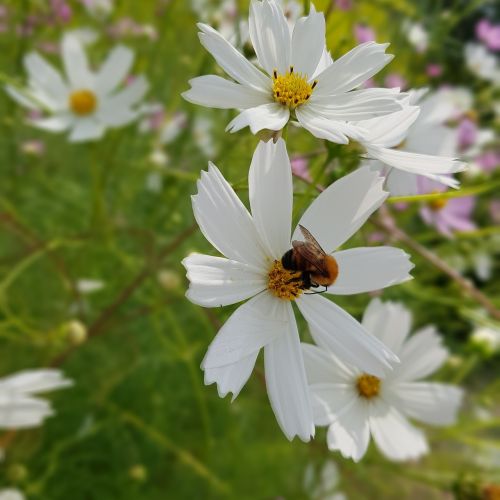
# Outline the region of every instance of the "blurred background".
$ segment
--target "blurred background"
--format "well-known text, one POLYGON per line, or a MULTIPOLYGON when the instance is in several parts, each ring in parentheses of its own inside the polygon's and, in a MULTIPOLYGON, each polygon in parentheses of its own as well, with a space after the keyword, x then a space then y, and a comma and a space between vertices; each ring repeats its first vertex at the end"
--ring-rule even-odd
MULTIPOLYGON (((457 153, 470 163, 469 171, 461 175, 462 191, 441 197, 389 198, 383 216, 409 236, 409 241, 368 222, 351 242, 351 246, 388 243, 407 249, 416 265, 413 281, 384 291, 381 298, 402 301, 414 312, 414 328, 435 323, 452 355, 435 379, 464 385, 468 393, 456 427, 427 430, 433 453, 416 463, 395 464, 387 461, 372 447, 362 462, 357 465, 327 450, 324 429, 319 429, 313 443, 288 442, 277 425, 267 399, 261 357, 251 378, 237 400, 219 399, 215 385, 205 387, 199 365, 212 338, 234 308, 210 310, 191 305, 184 297, 187 284, 180 262, 190 251, 215 252, 196 228, 189 200, 200 172, 212 159, 243 199, 247 201, 246 175, 257 140, 247 129, 233 135, 223 132, 235 111, 203 109, 181 100, 191 77, 221 71, 198 42, 196 21, 213 25, 248 57, 253 57, 247 29, 248 2, 243 0, 13 0, 0 2, 0 77, 3 83, 27 81, 22 60, 27 51, 36 50, 60 69, 59 43, 63 34, 72 31, 82 40, 92 63, 98 67, 115 44, 125 44, 137 53, 130 79, 142 72, 151 84, 138 122, 108 132, 100 142, 69 144, 66 135, 40 131, 27 124, 28 112, 2 92, 0 98, 0 376, 28 368, 59 366, 76 385, 50 396, 57 414, 36 430, 1 432, 0 488, 17 487, 30 500, 75 500, 231 498, 274 499, 482 499, 496 498, 493 485, 500 484, 500 319, 495 313, 500 306, 499 258, 500 248, 500 9, 497 2, 470 0, 317 0, 313 4, 327 15, 327 43, 335 59, 363 41, 389 42, 394 61, 377 76, 374 85, 407 89, 429 87, 433 106, 449 106, 439 119, 456 137, 457 153), (438 210, 451 210, 455 204, 462 219, 451 227, 439 223, 438 210)), ((359 165, 359 147, 323 144, 306 132, 292 127, 287 141, 296 176, 296 217, 316 194, 309 183, 327 185, 359 165)), ((370 297, 366 294, 339 298, 338 303, 359 319, 370 297)), ((309 1, 282 1, 291 23, 309 7, 309 1)))

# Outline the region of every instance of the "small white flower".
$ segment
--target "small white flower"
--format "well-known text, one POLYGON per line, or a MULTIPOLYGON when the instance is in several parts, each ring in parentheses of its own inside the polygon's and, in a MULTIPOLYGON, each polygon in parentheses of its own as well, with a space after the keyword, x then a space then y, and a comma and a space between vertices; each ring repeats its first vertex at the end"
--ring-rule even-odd
POLYGON ((90 70, 87 58, 80 41, 76 37, 66 34, 62 41, 62 55, 67 79, 63 78, 45 59, 35 52, 29 53, 24 59, 24 64, 29 77, 29 87, 23 92, 11 86, 5 87, 9 95, 22 105, 32 110, 40 112, 47 111, 51 116, 29 120, 33 126, 52 132, 71 130, 69 137, 70 142, 81 142, 101 139, 107 128, 121 127, 133 121, 140 115, 136 106, 143 97, 149 86, 144 76, 139 76, 121 90, 119 86, 128 74, 135 56, 131 50, 123 46, 115 47, 97 73, 90 70))
POLYGON ((264 129, 280 131, 294 115, 302 126, 318 138, 344 144, 348 142, 348 137, 356 137, 360 131, 346 121, 366 119, 396 111, 402 108, 400 101, 402 97, 398 90, 380 88, 355 90, 392 60, 393 56, 384 54, 388 44, 367 43, 360 45, 334 62, 325 47, 325 17, 312 7, 309 15, 298 20, 291 32, 282 10, 276 0, 252 0, 250 7, 249 28, 251 40, 260 66, 264 72, 252 64, 219 33, 206 24, 198 24, 200 41, 232 80, 228 80, 215 75, 206 75, 190 80, 191 88, 182 96, 192 103, 215 108, 244 110, 228 125, 227 130, 234 132, 248 126, 254 134, 264 129))
POLYGON ((50 416, 54 413, 49 402, 34 396, 39 393, 70 386, 72 381, 65 379, 61 371, 53 369, 39 369, 20 372, 0 379, 0 428, 10 429, 35 427, 41 424, 45 418, 50 416))
POLYGON ((475 329, 470 339, 472 343, 482 346, 492 353, 500 350, 500 328, 496 328, 484 326, 475 329))
POLYGON ((76 282, 76 287, 79 292, 84 295, 93 293, 100 290, 105 286, 103 281, 99 280, 82 278, 76 282))
MULTIPOLYGON (((292 240, 303 239, 299 227, 291 234, 293 192, 291 168, 284 141, 280 139, 276 144, 260 142, 254 154, 249 173, 250 214, 217 168, 212 163, 198 182, 198 192, 193 198, 193 213, 204 236, 225 258, 191 253, 183 262, 190 284, 187 296, 193 303, 206 307, 219 307, 250 299, 238 308, 218 333, 208 350, 202 364, 206 384, 217 383, 221 398, 231 391, 235 398, 251 374, 260 349, 264 347, 264 354, 267 390, 274 413, 283 431, 290 440, 296 435, 306 442, 315 434, 297 327, 292 306, 293 301, 315 332, 315 340, 328 344, 341 358, 367 370, 381 374, 397 358, 347 313, 333 302, 320 295, 307 292, 303 274, 284 269, 281 259, 292 247, 292 240)), ((363 168, 340 179, 319 195, 301 217, 299 224, 307 228, 336 263, 338 270, 337 278, 327 290, 329 294, 355 294, 379 289, 411 279, 408 273, 413 266, 404 252, 392 247, 359 248, 334 251, 354 234, 387 197, 381 186, 383 181, 378 175, 363 168)))
POLYGON ((16 489, 8 488, 9 489, 4 489, 0 490, 0 500, 25 500, 25 496, 24 495, 20 490, 16 489))
POLYGON ((110 15, 113 9, 113 0, 81 0, 87 11, 91 15, 95 17, 100 18, 106 17, 110 15))
MULTIPOLYGON (((376 161, 368 163, 370 167, 378 170, 386 175, 386 188, 394 195, 413 195, 418 193, 417 177, 421 175, 456 189, 460 184, 450 174, 465 170, 467 164, 455 158, 458 154, 457 132, 443 124, 450 115, 445 113, 444 105, 440 109, 444 112, 437 115, 435 107, 426 105, 427 99, 434 103, 433 95, 423 101, 420 108, 415 103, 406 102, 404 109, 386 116, 360 122, 359 125, 364 131, 358 139, 366 149, 368 156, 376 161)), ((418 101, 421 93, 417 92, 412 95, 413 101, 418 101)))
POLYGON ((407 34, 408 41, 414 46, 418 53, 422 53, 426 51, 428 47, 429 43, 429 36, 422 24, 418 23, 405 23, 405 31, 407 34))
POLYGON ((465 47, 465 60, 467 68, 475 75, 496 85, 500 85, 500 66, 497 57, 484 46, 480 44, 472 43, 468 43, 465 47))
POLYGON ((317 343, 321 348, 308 344, 303 344, 304 359, 312 397, 315 425, 329 426, 327 435, 328 449, 340 451, 344 457, 359 461, 366 452, 371 435, 380 451, 389 459, 398 461, 418 458, 429 450, 424 433, 409 423, 408 418, 439 426, 453 424, 463 395, 461 388, 445 384, 419 381, 437 370, 446 360, 448 354, 433 326, 427 327, 407 338, 411 325, 411 313, 401 305, 373 299, 366 310, 363 319, 363 326, 374 334, 399 356, 401 363, 383 376, 375 376, 369 372, 361 371, 340 361, 325 344, 317 343))

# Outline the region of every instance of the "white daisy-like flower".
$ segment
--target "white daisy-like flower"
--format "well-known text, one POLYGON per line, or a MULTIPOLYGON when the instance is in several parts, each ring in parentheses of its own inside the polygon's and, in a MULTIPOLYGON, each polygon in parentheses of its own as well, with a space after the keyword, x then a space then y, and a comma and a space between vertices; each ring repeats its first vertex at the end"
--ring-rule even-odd
POLYGON ((28 428, 41 425, 44 419, 54 414, 52 407, 48 401, 36 397, 39 393, 67 387, 72 385, 72 381, 64 377, 61 371, 54 369, 39 369, 20 372, 0 379, 0 427, 5 429, 28 428))
POLYGON ((465 62, 468 69, 475 75, 492 83, 497 86, 500 85, 500 68, 499 59, 482 44, 474 43, 467 43, 464 50, 465 62))
POLYGON ((234 133, 248 125, 254 135, 263 129, 278 131, 284 127, 291 117, 295 117, 301 125, 316 137, 343 144, 348 143, 348 137, 357 137, 358 129, 346 121, 367 119, 396 111, 402 108, 399 90, 382 88, 354 90, 376 73, 392 60, 393 56, 384 53, 389 44, 366 43, 358 46, 336 61, 332 60, 325 46, 325 21, 323 13, 316 12, 311 4, 310 15, 298 19, 291 33, 284 14, 276 0, 252 0, 250 7, 249 27, 251 41, 262 71, 251 63, 228 42, 219 32, 204 24, 198 24, 200 41, 232 80, 228 80, 215 75, 206 75, 190 80, 191 88, 182 96, 192 103, 214 108, 243 110, 226 128, 234 133))
POLYGON ((445 125, 445 121, 451 116, 451 105, 443 103, 440 108, 444 114, 437 115, 435 107, 435 97, 431 95, 421 101, 422 94, 426 91, 416 91, 411 96, 411 100, 407 101, 404 109, 386 116, 359 122, 358 125, 363 129, 359 141, 365 148, 368 155, 372 160, 367 164, 372 168, 376 169, 386 176, 386 188, 394 195, 414 195, 419 193, 417 179, 420 175, 454 188, 459 188, 459 182, 451 174, 463 171, 467 168, 467 164, 456 157, 459 155, 457 131, 445 125), (420 100, 421 106, 416 105, 420 100))
POLYGON ((448 353, 434 327, 430 326, 420 330, 407 339, 411 326, 411 313, 399 303, 384 303, 375 298, 366 309, 362 323, 367 330, 374 334, 399 356, 401 363, 383 376, 360 370, 339 360, 326 343, 318 342, 319 347, 303 343, 304 359, 312 397, 315 425, 328 426, 327 441, 330 450, 339 450, 344 457, 359 461, 367 450, 371 435, 380 451, 389 459, 397 461, 415 459, 428 452, 428 444, 423 432, 412 425, 407 418, 438 426, 454 424, 464 391, 455 386, 439 383, 419 381, 437 370, 446 360, 448 353))
MULTIPOLYGON (((315 340, 325 342, 343 359, 371 372, 383 374, 397 358, 344 310, 328 299, 307 289, 305 274, 285 268, 281 258, 294 246, 303 245, 301 231, 297 225, 291 240, 293 193, 291 168, 284 141, 280 138, 276 144, 260 142, 254 154, 249 173, 250 214, 218 169, 212 163, 198 182, 198 192, 193 198, 194 215, 204 236, 225 257, 191 254, 183 261, 190 284, 187 296, 191 302, 206 307, 220 307, 250 299, 235 311, 219 332, 210 346, 202 364, 206 384, 217 383, 221 398, 231 391, 235 398, 251 374, 259 352, 263 347, 267 389, 272 408, 283 431, 290 440, 296 435, 306 442, 315 433, 297 326, 292 306, 294 301, 309 324, 314 326, 315 340)), ((325 251, 337 273, 327 290, 328 294, 355 294, 379 289, 408 280, 412 265, 406 252, 390 247, 358 248, 340 251, 334 251, 354 234, 387 197, 378 174, 362 169, 340 179, 319 195, 301 217, 299 224, 310 232, 325 251)))
POLYGON ((123 88, 119 87, 129 72, 134 59, 133 51, 123 46, 116 46, 99 70, 95 72, 91 71, 86 55, 81 43, 76 37, 66 34, 63 38, 61 46, 66 78, 62 77, 58 71, 36 52, 32 52, 25 56, 24 63, 29 79, 29 88, 21 91, 9 85, 5 88, 10 96, 26 108, 42 113, 46 112, 50 115, 32 119, 29 123, 36 127, 53 132, 62 132, 70 129, 69 141, 76 142, 98 140, 103 136, 107 128, 121 127, 135 120, 139 115, 139 111, 136 107, 148 89, 148 83, 144 76, 139 76, 123 88))

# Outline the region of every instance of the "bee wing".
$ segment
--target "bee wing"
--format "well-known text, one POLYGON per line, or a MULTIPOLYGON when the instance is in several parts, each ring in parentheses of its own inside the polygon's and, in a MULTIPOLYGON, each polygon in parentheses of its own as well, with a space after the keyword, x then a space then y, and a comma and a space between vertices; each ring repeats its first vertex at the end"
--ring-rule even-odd
POLYGON ((324 265, 324 253, 321 248, 314 245, 309 242, 293 241, 292 245, 295 251, 299 253, 318 273, 324 276, 328 276, 328 273, 324 265))
POLYGON ((317 252, 319 252, 322 256, 326 255, 326 252, 325 252, 317 241, 309 231, 303 226, 299 224, 299 227, 307 243, 308 243, 315 248, 317 252))

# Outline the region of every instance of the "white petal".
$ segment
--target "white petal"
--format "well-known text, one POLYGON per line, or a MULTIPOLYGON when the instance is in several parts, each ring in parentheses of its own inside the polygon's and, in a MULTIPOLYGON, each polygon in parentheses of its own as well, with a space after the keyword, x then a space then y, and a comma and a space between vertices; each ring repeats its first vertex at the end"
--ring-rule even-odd
POLYGON ((394 196, 403 196, 419 194, 418 177, 417 175, 394 168, 390 168, 386 176, 385 188, 394 196))
POLYGON ((410 256, 399 248, 383 247, 362 247, 332 253, 338 265, 339 274, 334 284, 328 287, 328 293, 340 295, 346 295, 374 291, 407 281, 412 278, 409 272, 414 266, 410 260, 410 256))
POLYGON ((374 298, 369 304, 365 310, 363 316, 362 324, 367 330, 378 338, 399 357, 402 346, 410 332, 412 319, 410 311, 401 304, 394 302, 381 302, 379 298, 374 298))
POLYGON ((352 379, 354 375, 353 370, 344 365, 334 354, 329 351, 311 344, 302 343, 303 353, 307 376, 309 384, 319 384, 327 382, 341 384, 346 383, 352 379))
POLYGON ((275 70, 282 74, 289 70, 290 62, 290 56, 291 42, 289 28, 287 22, 281 9, 274 0, 252 0, 250 7, 249 26, 250 38, 260 64, 267 72, 271 76, 275 70))
POLYGON ((398 362, 398 358, 381 342, 362 327, 356 320, 340 307, 327 299, 318 295, 304 295, 295 301, 310 326, 312 336, 316 344, 325 349, 329 350, 343 362, 353 365, 361 371, 381 376, 385 373, 384 369, 392 368, 390 362, 398 362))
POLYGON ((71 132, 69 138, 69 142, 82 142, 93 141, 98 140, 102 138, 105 132, 105 126, 93 117, 89 117, 87 118, 82 118, 75 121, 71 132))
POLYGON ((238 82, 251 87, 271 93, 271 80, 252 64, 242 55, 221 35, 215 30, 209 26, 200 23, 198 26, 201 31, 199 37, 202 44, 211 54, 228 75, 238 82))
POLYGON ((301 18, 296 21, 293 31, 291 46, 291 64, 296 72, 302 73, 311 78, 323 54, 325 43, 325 19, 323 13, 318 13, 311 10, 310 14, 306 17, 301 18))
POLYGON ((317 96, 339 94, 350 90, 360 85, 373 76, 392 60, 393 56, 384 54, 388 44, 380 44, 373 42, 367 42, 356 47, 340 58, 335 61, 317 77, 318 84, 314 91, 317 96))
MULTIPOLYGON (((314 92, 307 107, 313 112, 324 115, 328 119, 340 121, 346 121, 367 120, 401 110, 402 106, 401 99, 403 94, 400 94, 392 89, 375 89, 360 90, 333 96, 316 96, 314 92)), ((360 122, 358 125, 365 126, 365 122, 360 122)))
POLYGON ((100 105, 102 113, 111 113, 122 108, 128 108, 138 103, 144 96, 149 88, 149 84, 146 78, 142 74, 133 80, 133 82, 128 85, 122 90, 111 96, 106 97, 100 105))
POLYGON ((5 85, 5 89, 8 95, 12 98, 19 104, 32 110, 40 110, 41 108, 40 104, 33 100, 29 98, 28 93, 30 91, 26 91, 26 94, 18 90, 14 87, 10 85, 5 85))
POLYGON ((46 97, 43 103, 52 109, 59 108, 60 99, 67 99, 68 89, 59 72, 43 58, 36 53, 32 52, 25 56, 23 62, 30 79, 30 86, 37 90, 46 97))
POLYGON ((289 319, 284 310, 286 302, 276 298, 265 291, 251 299, 237 309, 230 317, 219 331, 209 347, 206 355, 202 363, 202 369, 215 368, 235 363, 258 351, 286 330, 289 319))
POLYGON ((340 144, 347 144, 349 141, 348 135, 355 130, 355 126, 352 126, 344 122, 331 120, 314 111, 310 105, 304 105, 297 108, 295 111, 297 118, 300 124, 313 135, 318 138, 323 139, 340 144))
POLYGON ((402 143, 407 137, 409 129, 418 117, 421 109, 417 106, 407 106, 402 110, 383 116, 363 121, 359 124, 369 133, 363 138, 366 142, 390 148, 395 147, 402 143))
MULTIPOLYGON (((364 223, 367 219, 384 201, 389 194, 383 190, 383 179, 378 174, 367 169, 358 169, 335 182, 331 185, 317 197, 302 216, 299 223, 310 231, 327 253, 332 252, 351 237, 364 223)), ((298 228, 294 232, 293 239, 302 239, 298 228)))
POLYGON ((181 95, 189 102, 199 105, 223 109, 245 109, 255 107, 272 101, 271 93, 267 94, 259 90, 246 86, 235 83, 215 75, 205 75, 188 81, 192 87, 181 95))
POLYGON ((215 165, 209 164, 208 172, 201 172, 201 179, 197 182, 198 194, 192 197, 193 211, 197 222, 205 238, 221 253, 229 259, 245 263, 261 269, 267 269, 271 263, 266 256, 261 244, 259 236, 252 219, 247 210, 215 165))
POLYGON ((213 368, 204 368, 204 381, 206 386, 216 382, 219 396, 223 398, 230 392, 233 394, 232 401, 236 398, 250 376, 253 370, 259 352, 258 350, 253 353, 232 364, 222 366, 213 368))
POLYGON ((260 270, 246 264, 224 258, 198 254, 191 254, 181 262, 187 270, 187 277, 190 283, 186 296, 193 303, 206 307, 215 307, 237 303, 255 295, 266 288, 266 278, 260 270))
POLYGON ((81 44, 77 37, 67 34, 63 37, 62 46, 62 55, 67 76, 69 80, 71 87, 76 90, 81 89, 95 89, 95 79, 89 68, 87 57, 81 44))
POLYGON ((118 104, 108 105, 98 110, 96 114, 99 121, 109 127, 119 127, 124 126, 136 120, 140 114, 138 110, 120 106, 118 104))
POLYGON ((328 429, 327 438, 328 448, 331 450, 339 450, 344 458, 351 458, 357 463, 365 454, 370 440, 369 421, 368 404, 362 400, 358 399, 345 410, 342 414, 328 429))
MULTIPOLYGON (((349 383, 335 383, 324 381, 324 382, 310 385, 311 399, 315 426, 328 426, 338 419, 341 414, 359 399, 359 397, 355 390, 352 381, 349 383)), ((306 364, 306 372, 309 374, 306 364)))
POLYGON ((68 114, 64 114, 60 115, 55 115, 51 117, 47 118, 38 119, 29 121, 29 123, 38 128, 49 131, 54 132, 60 132, 66 130, 73 122, 74 124, 74 119, 68 114))
POLYGON ((445 361, 448 355, 448 351, 442 344, 442 339, 433 326, 429 326, 420 330, 411 336, 401 349, 400 354, 401 364, 395 368, 393 376, 398 379, 408 381, 418 380, 427 376, 435 372, 445 361))
POLYGON ((11 391, 27 395, 31 395, 56 389, 67 387, 72 385, 72 381, 65 378, 62 371, 55 369, 39 369, 35 370, 28 370, 16 373, 7 377, 0 379, 0 391, 11 391))
POLYGON ((227 125, 226 131, 233 133, 238 131, 247 126, 249 126, 253 134, 257 134, 260 130, 267 129, 276 131, 280 130, 285 126, 289 119, 290 115, 288 108, 277 103, 268 103, 253 108, 247 109, 242 112, 227 125))
POLYGON ((291 248, 290 240, 293 198, 293 190, 291 166, 286 149, 285 140, 279 139, 274 145, 273 141, 259 143, 254 153, 249 173, 249 194, 252 216, 264 247, 267 255, 279 260, 287 250, 291 248))
POLYGON ((133 51, 126 47, 121 45, 114 48, 109 55, 107 59, 101 67, 96 76, 96 90, 101 95, 106 95, 117 87, 125 78, 128 74, 131 68, 134 59, 134 55, 133 51))
POLYGON ((283 329, 280 334, 270 343, 265 346, 265 373, 267 390, 270 402, 280 427, 290 441, 297 435, 303 441, 308 442, 315 432, 311 405, 299 336, 296 323, 291 305, 282 300, 282 306, 286 311, 288 317, 283 329))
POLYGON ((41 424, 45 418, 53 414, 50 404, 43 400, 33 398, 21 397, 14 395, 0 394, 0 428, 9 429, 29 428, 37 426, 41 424))
POLYGON ((466 164, 454 158, 450 158, 437 156, 420 154, 380 147, 366 145, 367 153, 371 158, 375 158, 390 166, 412 173, 421 175, 434 174, 448 174, 462 171, 468 168, 466 164))
POLYGON ((391 403, 398 407, 404 414, 411 418, 433 425, 441 426, 454 424, 456 420, 458 410, 463 398, 463 391, 458 387, 450 385, 438 383, 414 382, 408 382, 406 383, 398 383, 391 387, 388 397, 391 403))
POLYGON ((401 461, 405 460, 416 459, 425 454, 429 451, 427 442, 424 433, 410 424, 404 416, 393 407, 391 407, 378 397, 370 406, 370 428, 372 436, 379 450, 388 458, 395 461, 401 461))

